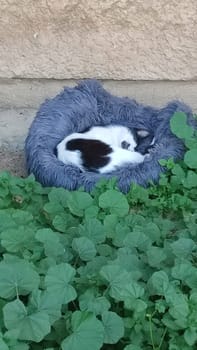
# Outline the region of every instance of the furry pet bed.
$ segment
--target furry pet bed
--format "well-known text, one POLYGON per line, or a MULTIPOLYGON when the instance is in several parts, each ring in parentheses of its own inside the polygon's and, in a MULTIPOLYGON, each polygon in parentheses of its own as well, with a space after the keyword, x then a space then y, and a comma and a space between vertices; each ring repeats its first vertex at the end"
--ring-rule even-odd
POLYGON ((106 178, 117 177, 119 189, 123 192, 128 192, 131 183, 137 183, 143 186, 147 186, 150 181, 157 183, 160 173, 165 170, 160 166, 158 160, 172 157, 176 160, 182 158, 184 153, 184 147, 182 141, 178 139, 171 133, 169 123, 170 119, 174 112, 179 111, 185 112, 188 116, 189 123, 192 123, 192 114, 189 107, 180 102, 171 102, 165 107, 161 109, 154 108, 140 104, 131 99, 115 97, 105 90, 98 81, 92 80, 86 80, 81 82, 78 86, 71 88, 66 87, 61 93, 54 98, 46 101, 42 104, 30 128, 28 136, 25 144, 26 160, 28 172, 34 174, 37 180, 45 186, 50 186, 63 187, 70 190, 74 190, 82 186, 89 192, 102 177, 106 178), (78 168, 73 165, 65 165, 56 158, 54 151, 57 144, 67 135, 73 132, 80 132, 93 125, 107 125, 109 124, 120 124, 128 127, 145 128, 154 132, 155 138, 155 146, 149 158, 142 163, 137 165, 127 165, 109 174, 100 174, 89 172, 82 173, 78 168))

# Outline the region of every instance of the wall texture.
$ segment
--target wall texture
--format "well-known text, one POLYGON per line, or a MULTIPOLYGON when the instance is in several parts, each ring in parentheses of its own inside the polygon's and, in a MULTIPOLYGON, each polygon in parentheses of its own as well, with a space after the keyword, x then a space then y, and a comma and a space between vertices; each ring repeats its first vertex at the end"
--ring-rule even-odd
POLYGON ((73 79, 88 77, 94 77, 103 79, 134 80, 197 80, 197 0, 47 0, 0 0, 0 78, 40 78, 73 79))

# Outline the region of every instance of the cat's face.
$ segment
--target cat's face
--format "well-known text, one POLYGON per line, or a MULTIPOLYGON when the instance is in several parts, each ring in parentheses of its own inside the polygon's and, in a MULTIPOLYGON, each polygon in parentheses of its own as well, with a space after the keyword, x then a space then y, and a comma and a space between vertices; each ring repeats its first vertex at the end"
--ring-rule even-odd
POLYGON ((149 152, 149 148, 153 147, 155 142, 154 135, 153 133, 146 130, 140 129, 138 130, 136 130, 135 138, 137 143, 135 148, 135 152, 136 151, 144 155, 145 154, 149 152))
POLYGON ((145 154, 146 152, 147 147, 150 145, 153 139, 153 135, 147 130, 143 129, 131 129, 133 130, 129 130, 122 135, 121 144, 121 148, 126 149, 132 151, 139 151, 140 153, 142 152, 140 150, 144 151, 142 153, 145 154))

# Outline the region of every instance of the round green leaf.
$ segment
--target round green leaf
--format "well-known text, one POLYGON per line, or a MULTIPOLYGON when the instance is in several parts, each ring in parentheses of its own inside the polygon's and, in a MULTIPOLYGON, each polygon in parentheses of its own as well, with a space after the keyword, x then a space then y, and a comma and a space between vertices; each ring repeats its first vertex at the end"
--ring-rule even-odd
POLYGON ((144 234, 141 229, 137 227, 136 230, 134 227, 134 230, 132 232, 128 233, 124 240, 124 246, 132 248, 137 248, 142 251, 147 251, 148 247, 151 246, 151 241, 148 235, 144 234))
POLYGON ((168 276, 165 271, 156 271, 158 272, 154 272, 148 282, 148 286, 152 295, 156 294, 161 295, 165 295, 166 292, 169 286, 169 280, 168 276))
POLYGON ((94 218, 88 218, 90 219, 86 220, 84 225, 80 225, 79 228, 79 233, 81 236, 85 236, 87 237, 96 244, 99 243, 103 243, 105 240, 106 235, 105 234, 104 227, 100 221, 98 219, 94 218))
POLYGON ((116 343, 123 337, 124 333, 124 325, 123 321, 120 316, 113 312, 108 311, 102 314, 102 320, 105 332, 104 343, 109 344, 114 344, 116 343))
POLYGON ((18 333, 18 340, 25 340, 39 342, 50 332, 50 327, 49 318, 46 313, 42 311, 30 314, 27 313, 27 310, 24 305, 19 299, 14 301, 6 304, 3 309, 5 327, 9 330, 16 330, 18 333))
POLYGON ((70 195, 68 199, 68 206, 72 214, 73 214, 80 217, 83 216, 84 212, 84 210, 91 206, 93 202, 93 198, 87 193, 86 192, 74 191, 75 192, 70 192, 70 195))
POLYGON ((19 261, 21 262, 10 263, 0 262, 0 297, 7 299, 8 298, 14 298, 17 294, 21 295, 25 295, 31 292, 35 289, 37 289, 39 284, 40 280, 39 276, 36 271, 34 271, 29 263, 25 261, 19 261))
POLYGON ((45 252, 45 255, 50 257, 52 256, 56 257, 64 254, 65 249, 64 249, 63 245, 59 242, 59 238, 56 232, 55 232, 50 229, 43 229, 45 228, 38 230, 35 236, 35 237, 39 242, 43 243, 44 248, 45 252))
POLYGON ((186 152, 184 157, 184 161, 187 166, 192 169, 197 169, 197 151, 196 149, 192 149, 186 152))
POLYGON ((77 238, 73 239, 72 246, 73 250, 77 252, 78 253, 80 258, 84 261, 88 261, 92 260, 95 256, 96 255, 96 251, 94 243, 89 239, 86 237, 79 237, 81 238, 77 238))
POLYGON ((187 117, 185 113, 181 112, 176 112, 171 119, 170 122, 171 129, 172 131, 177 137, 185 139, 189 139, 192 137, 193 133, 193 129, 187 123, 187 117))
POLYGON ((134 281, 129 281, 131 282, 127 282, 125 286, 124 284, 124 290, 123 288, 120 294, 122 298, 122 300, 125 300, 127 298, 133 299, 134 298, 141 298, 144 294, 144 289, 139 283, 134 281))
POLYGON ((192 188, 197 188, 197 176, 196 172, 189 170, 187 174, 187 176, 183 182, 184 187, 191 189, 192 188))
POLYGON ((196 327, 191 327, 187 329, 186 329, 184 333, 184 338, 186 342, 189 346, 193 346, 196 343, 197 339, 197 332, 196 327))
POLYGON ((35 234, 35 230, 28 229, 28 227, 21 226, 21 227, 13 229, 9 229, 5 231, 2 232, 1 237, 1 243, 4 248, 9 252, 20 252, 24 250, 25 249, 32 249, 35 244, 35 240, 34 238, 35 234))
POLYGON ((122 300, 121 298, 121 294, 128 282, 131 276, 130 275, 128 272, 119 266, 117 265, 106 265, 108 266, 103 266, 100 271, 100 275, 107 281, 108 281, 110 289, 109 290, 111 296, 117 300, 122 300))
POLYGON ((61 345, 62 350, 98 350, 102 347, 104 340, 104 329, 102 323, 92 314, 85 312, 76 311, 72 315, 72 327, 73 333, 68 337, 64 339, 61 345))
POLYGON ((156 267, 156 268, 160 267, 161 262, 162 262, 166 259, 166 255, 164 251, 164 249, 158 247, 152 246, 147 250, 147 256, 149 265, 152 267, 156 267))
POLYGON ((66 304, 75 299, 77 295, 77 294, 75 290, 70 284, 72 281, 76 273, 74 268, 68 264, 67 263, 63 263, 58 265, 50 267, 46 275, 45 279, 45 283, 47 290, 51 295, 56 297, 59 301, 62 304, 66 304))
POLYGON ((112 214, 116 214, 121 217, 122 217, 128 214, 129 209, 129 205, 126 198, 122 193, 115 190, 108 190, 99 196, 99 206, 104 209, 110 209, 110 211, 112 214))
POLYGON ((61 306, 62 306, 59 300, 60 299, 54 298, 54 297, 51 293, 47 291, 35 290, 32 294, 30 300, 29 305, 28 303, 29 308, 32 308, 37 311, 43 311, 47 313, 49 317, 50 324, 52 324, 56 321, 61 318, 61 306))
POLYGON ((171 244, 172 249, 175 256, 182 258, 187 258, 190 256, 191 256, 193 250, 196 249, 196 245, 194 241, 188 238, 179 238, 179 239, 171 244))
POLYGON ((92 312, 96 315, 102 314, 110 308, 110 304, 107 298, 103 296, 95 296, 95 291, 91 289, 87 289, 85 293, 80 296, 79 299, 80 310, 83 311, 87 311, 92 312))

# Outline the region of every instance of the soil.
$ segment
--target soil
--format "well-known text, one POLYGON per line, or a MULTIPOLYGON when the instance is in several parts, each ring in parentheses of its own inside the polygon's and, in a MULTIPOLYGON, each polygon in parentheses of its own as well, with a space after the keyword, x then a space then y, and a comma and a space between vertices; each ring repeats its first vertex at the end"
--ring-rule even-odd
POLYGON ((24 153, 21 151, 12 151, 8 150, 0 149, 0 171, 8 171, 13 175, 21 177, 26 177, 27 175, 27 171, 26 173, 25 166, 24 153))

